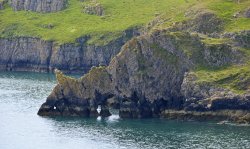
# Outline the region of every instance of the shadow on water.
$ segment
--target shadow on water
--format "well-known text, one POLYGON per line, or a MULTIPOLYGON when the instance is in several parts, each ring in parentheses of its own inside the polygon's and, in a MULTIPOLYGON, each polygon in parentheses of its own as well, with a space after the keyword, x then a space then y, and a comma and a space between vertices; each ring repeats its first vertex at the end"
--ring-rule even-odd
POLYGON ((250 131, 249 127, 239 127, 235 125, 219 125, 213 122, 187 122, 171 120, 161 119, 122 119, 117 115, 113 115, 107 118, 97 117, 99 118, 89 118, 65 117, 49 118, 53 124, 54 127, 58 134, 62 133, 71 137, 75 137, 76 135, 80 135, 77 137, 87 137, 93 140, 97 140, 103 143, 112 142, 115 144, 119 144, 119 146, 127 146, 125 147, 133 146, 133 148, 163 148, 167 147, 182 148, 191 148, 195 147, 202 148, 205 146, 212 148, 243 147, 247 147, 250 143, 249 137, 250 131), (243 142, 239 142, 240 139, 243 142))
POLYGON ((50 93, 56 83, 54 74, 47 74, 20 72, 0 72, 0 132, 0 149, 11 148, 11 149, 22 148, 60 148, 64 149, 71 148, 100 148, 104 149, 113 148, 111 149, 122 148, 128 149, 133 148, 155 149, 176 148, 249 148, 250 144, 250 127, 242 127, 232 124, 220 125, 213 122, 193 122, 173 121, 162 119, 121 119, 118 115, 118 111, 111 110, 112 116, 104 118, 57 117, 53 118, 49 117, 40 117, 36 115, 40 105, 44 102, 46 98, 50 93))
MULTIPOLYGON (((30 72, 10 72, 0 71, 0 78, 5 78, 22 79, 34 80, 43 81, 52 81, 52 82, 56 80, 55 74, 53 73, 46 73, 30 72)), ((83 75, 79 74, 66 74, 69 76, 77 79, 81 77, 83 75)))

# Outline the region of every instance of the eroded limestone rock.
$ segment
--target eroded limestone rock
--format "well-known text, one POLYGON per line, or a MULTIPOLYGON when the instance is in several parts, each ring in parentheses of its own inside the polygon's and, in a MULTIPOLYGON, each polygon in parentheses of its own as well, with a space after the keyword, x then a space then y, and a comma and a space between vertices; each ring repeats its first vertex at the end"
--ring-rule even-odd
POLYGON ((179 30, 185 30, 193 32, 196 32, 204 34, 214 34, 219 32, 222 31, 224 23, 223 24, 223 20, 216 16, 217 15, 209 11, 199 11, 201 12, 197 12, 197 15, 193 18, 195 19, 187 20, 189 21, 180 22, 176 24, 174 29, 179 30))
POLYGON ((79 79, 75 79, 70 77, 65 76, 61 71, 55 69, 56 76, 58 83, 57 85, 47 99, 46 103, 43 104, 39 110, 38 114, 44 116, 53 116, 57 115, 66 116, 70 115, 73 116, 80 116, 85 117, 94 116, 98 116, 97 108, 99 104, 102 106, 103 112, 101 112, 101 116, 109 116, 108 111, 106 104, 106 99, 113 97, 112 90, 113 90, 110 76, 106 71, 105 67, 93 67, 90 72, 79 79))
POLYGON ((85 6, 84 6, 83 10, 84 8, 83 12, 87 14, 94 15, 102 16, 106 13, 104 13, 104 9, 102 5, 101 4, 96 2, 93 2, 89 4, 85 6))
POLYGON ((250 8, 246 9, 245 13, 245 17, 250 18, 250 8))
POLYGON ((0 0, 0 10, 4 9, 4 6, 7 2, 7 0, 0 0))
POLYGON ((216 86, 216 85, 210 82, 199 82, 197 81, 197 77, 194 73, 190 72, 185 74, 185 78, 182 85, 181 91, 185 98, 184 106, 187 111, 198 111, 203 112, 201 111, 231 110, 249 110, 250 108, 250 101, 248 96, 248 92, 244 94, 240 95, 232 92, 228 89, 216 86))
MULTIPOLYGON (((117 54, 118 54, 122 46, 137 33, 136 29, 128 29, 118 38, 113 40, 106 44, 101 45, 95 44, 88 44, 87 41, 90 37, 82 37, 76 40, 76 44, 68 43, 63 44, 59 46, 53 41, 47 41, 37 38, 27 37, 5 38, 0 38, 0 70, 17 71, 26 71, 49 72, 53 72, 53 69, 57 68, 64 72, 73 73, 83 73, 89 71, 92 66, 108 65, 111 59, 117 54)), ((4 33, 5 29, 1 32, 4 33)), ((16 26, 14 24, 13 28, 16 26)))
POLYGON ((10 0, 11 7, 12 7, 14 11, 25 10, 39 12, 47 13, 50 12, 56 12, 61 10, 65 8, 66 8, 67 4, 67 0, 10 0))
POLYGON ((101 105, 105 111, 102 112, 104 117, 110 115, 107 110, 108 100, 112 98, 116 99, 119 104, 119 115, 123 118, 135 118, 158 117, 163 115, 165 110, 173 109, 176 111, 182 110, 189 111, 197 111, 201 112, 217 110, 248 110, 248 105, 249 99, 244 97, 237 99, 238 95, 232 94, 226 90, 207 84, 196 84, 196 77, 188 74, 198 65, 210 67, 215 67, 240 63, 237 59, 242 56, 242 53, 227 46, 227 50, 226 60, 224 57, 225 52, 221 52, 221 45, 214 44, 212 49, 207 47, 211 46, 203 43, 199 37, 188 33, 176 32, 170 32, 166 30, 156 31, 150 34, 137 37, 131 40, 124 45, 120 53, 112 59, 108 67, 100 67, 94 68, 88 73, 78 80, 66 77, 62 74, 57 72, 57 76, 58 84, 37 113, 42 116, 56 115, 76 115, 78 110, 70 108, 73 105, 86 113, 78 116, 92 116, 88 113, 96 113, 97 105, 101 105), (219 52, 209 54, 209 50, 217 50, 218 48, 219 52), (52 108, 55 107, 60 111, 56 111, 52 108), (71 109, 66 111, 67 114, 65 114, 65 109, 71 109), (240 105, 244 104, 245 108, 240 105), (225 105, 221 106, 222 102, 225 105))

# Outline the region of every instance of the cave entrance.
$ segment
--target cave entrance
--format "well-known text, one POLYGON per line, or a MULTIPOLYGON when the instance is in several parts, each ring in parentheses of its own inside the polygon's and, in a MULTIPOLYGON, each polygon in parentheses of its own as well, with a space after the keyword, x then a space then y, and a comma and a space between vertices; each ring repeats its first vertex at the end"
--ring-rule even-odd
POLYGON ((105 117, 107 117, 111 116, 111 115, 115 117, 119 117, 119 108, 120 110, 119 102, 113 99, 110 99, 97 103, 97 109, 96 109, 98 113, 98 116, 105 117), (116 102, 113 102, 114 101, 116 102))
POLYGON ((94 105, 97 105, 97 109, 96 109, 98 113, 98 116, 104 117, 108 117, 112 115, 116 115, 115 109, 120 109, 118 108, 120 104, 120 103, 118 99, 112 94, 101 94, 100 92, 96 91, 95 94, 95 98, 94 102, 95 101, 94 105))
POLYGON ((99 115, 99 116, 104 117, 108 117, 112 115, 108 106, 106 105, 98 105, 97 111, 99 115))

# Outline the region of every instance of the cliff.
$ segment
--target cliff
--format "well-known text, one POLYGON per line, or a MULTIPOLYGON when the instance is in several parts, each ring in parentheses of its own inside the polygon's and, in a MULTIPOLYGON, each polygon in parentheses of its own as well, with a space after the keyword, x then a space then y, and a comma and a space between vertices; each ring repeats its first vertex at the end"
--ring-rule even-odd
MULTIPOLYGON (((237 3, 234 1, 214 0, 199 1, 195 0, 184 1, 166 0, 157 0, 144 2, 131 0, 126 1, 89 1, 69 0, 65 1, 57 0, 46 1, 12 0, 9 6, 5 4, 5 8, 0 11, 0 70, 52 72, 57 67, 56 74, 58 83, 46 101, 41 107, 38 114, 44 116, 80 116, 85 117, 101 115, 105 117, 110 115, 109 108, 118 108, 121 118, 135 118, 158 117, 189 119, 209 119, 230 120, 240 122, 249 122, 249 68, 250 64, 249 57, 250 38, 249 1, 242 1, 237 3), (61 72, 75 72, 86 73, 81 79, 74 79, 66 76, 61 72), (96 111, 98 104, 102 107, 101 114, 96 111), (139 31, 132 29, 139 27, 139 31)), ((0 8, 4 4, 0 1, 0 8)))
MULTIPOLYGON (((234 80, 232 86, 223 86, 225 82, 231 80, 224 77, 205 81, 200 71, 204 68, 205 74, 209 69, 222 70, 235 66, 248 68, 246 51, 242 50, 240 46, 235 46, 240 40, 233 40, 229 42, 209 42, 198 34, 180 31, 173 31, 173 29, 166 30, 157 30, 151 33, 134 38, 127 42, 122 48, 120 53, 114 57, 107 67, 95 67, 88 73, 78 80, 64 76, 61 72, 57 72, 58 84, 46 101, 41 107, 38 114, 44 116, 59 115, 92 116, 97 116, 96 108, 99 104, 107 114, 107 106, 111 105, 110 100, 118 104, 120 118, 135 118, 158 117, 189 119, 203 119, 230 120, 240 122, 250 122, 249 110, 250 108, 248 74, 244 71, 240 72, 235 76, 240 78, 240 82, 234 80)), ((236 33, 240 36, 245 33, 236 33)), ((110 114, 103 115, 101 112, 100 116, 106 116, 110 114)), ((232 73, 227 75, 234 77, 232 73)))
POLYGON ((51 12, 56 12, 61 10, 65 8, 66 8, 67 4, 67 0, 10 0, 10 4, 14 11, 27 10, 29 11, 42 12, 46 13, 51 12))
POLYGON ((117 54, 124 43, 131 38, 136 35, 136 31, 133 28, 124 32, 122 36, 106 44, 102 45, 88 44, 87 42, 89 38, 85 37, 79 38, 76 43, 68 44, 63 44, 58 46, 55 42, 43 40, 38 38, 28 37, 20 37, 5 39, 0 37, 0 70, 19 71, 28 71, 47 72, 51 72, 55 67, 65 72, 72 73, 80 72, 81 73, 86 72, 93 66, 103 65, 107 65, 113 57, 117 54))
POLYGON ((97 1, 91 1, 90 3, 85 6, 84 5, 83 12, 87 14, 94 15, 102 16, 106 13, 104 13, 104 9, 102 5, 101 4, 96 2, 97 1))
POLYGON ((0 10, 4 9, 4 6, 7 2, 7 0, 0 0, 0 10))

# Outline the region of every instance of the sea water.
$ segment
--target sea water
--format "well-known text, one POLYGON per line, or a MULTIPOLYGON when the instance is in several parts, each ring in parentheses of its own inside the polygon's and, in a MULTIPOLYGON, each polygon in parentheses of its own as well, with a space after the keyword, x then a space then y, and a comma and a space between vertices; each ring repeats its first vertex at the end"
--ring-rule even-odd
POLYGON ((243 125, 236 125, 230 124, 224 125, 220 125, 215 122, 195 122, 171 121, 163 119, 120 119, 116 110, 111 117, 105 118, 97 118, 61 117, 51 118, 38 116, 37 112, 40 106, 46 99, 56 84, 55 77, 51 74, 47 74, 20 72, 0 72, 0 149, 141 149, 139 148, 147 149, 186 148, 194 149, 195 148, 219 148, 223 149, 236 148, 250 148, 250 127, 243 125))

